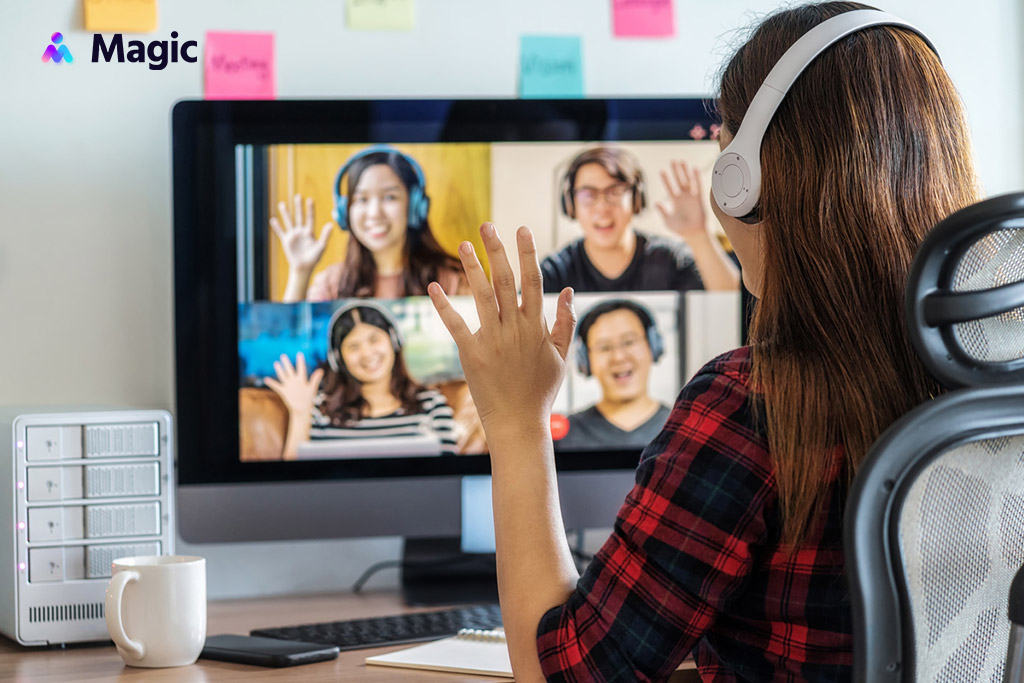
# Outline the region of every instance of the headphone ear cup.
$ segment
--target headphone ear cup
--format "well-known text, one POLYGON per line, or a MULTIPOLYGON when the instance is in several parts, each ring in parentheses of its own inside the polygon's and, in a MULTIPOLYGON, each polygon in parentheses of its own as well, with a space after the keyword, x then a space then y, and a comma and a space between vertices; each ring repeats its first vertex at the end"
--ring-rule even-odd
POLYGON ((560 194, 560 204, 562 212, 565 216, 573 220, 576 220, 574 201, 569 184, 568 174, 566 174, 561 181, 560 194))
POLYGON ((633 188, 633 211, 634 215, 640 214, 647 207, 646 188, 646 184, 642 175, 640 175, 636 184, 633 188))
POLYGON ((664 352, 664 342, 660 333, 652 320, 647 333, 648 342, 652 357, 652 361, 656 363, 660 359, 664 352))
POLYGON ((330 369, 336 373, 341 373, 341 367, 338 349, 332 348, 328 350, 327 358, 330 369))
POLYGON ((576 357, 577 369, 583 376, 587 377, 591 376, 589 361, 589 355, 587 347, 584 341, 578 337, 576 341, 576 357))
POLYGON ((712 179, 712 198, 724 214, 738 218, 750 214, 757 206, 759 198, 761 173, 759 155, 759 148, 748 155, 742 145, 737 145, 735 138, 727 148, 720 153, 714 165, 712 179))
POLYGON ((336 197, 336 203, 333 212, 333 217, 336 223, 341 230, 344 231, 348 230, 347 213, 347 197, 343 196, 336 197))
POLYGON ((402 341, 399 333, 396 327, 392 327, 389 332, 389 336, 391 341, 394 353, 397 354, 401 351, 402 347, 402 341))
POLYGON ((414 186, 411 190, 409 196, 409 203, 408 220, 410 228, 419 230, 423 229, 426 224, 429 212, 429 206, 430 202, 429 198, 424 192, 423 188, 419 186, 414 186))

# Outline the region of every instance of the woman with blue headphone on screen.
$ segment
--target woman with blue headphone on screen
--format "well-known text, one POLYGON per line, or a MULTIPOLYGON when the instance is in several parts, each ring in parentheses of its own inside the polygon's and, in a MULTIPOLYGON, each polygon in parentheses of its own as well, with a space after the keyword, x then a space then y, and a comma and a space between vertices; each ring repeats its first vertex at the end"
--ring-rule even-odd
POLYGON ((612 533, 581 577, 576 572, 559 515, 549 419, 573 337, 572 289, 563 289, 550 333, 544 323, 536 244, 526 227, 517 232, 523 287, 521 305, 512 286, 509 262, 492 224, 480 228, 496 288, 491 286, 469 242, 458 249, 480 312, 481 328, 472 333, 435 284, 428 291, 454 339, 490 445, 499 588, 504 625, 516 681, 666 680, 691 650, 704 681, 849 681, 852 674, 852 615, 844 572, 841 518, 848 485, 872 443, 898 417, 941 391, 914 353, 902 318, 905 281, 916 249, 932 225, 980 198, 966 120, 959 96, 930 42, 910 24, 857 2, 831 2, 782 10, 765 19, 726 65, 717 102, 723 125, 712 187, 713 208, 739 256, 745 285, 758 299, 748 343, 711 361, 683 387, 663 430, 647 447, 612 533))
POLYGON ((322 227, 319 236, 314 236, 314 208, 312 199, 306 199, 304 209, 301 197, 296 194, 292 215, 283 201, 279 205, 280 218, 270 218, 271 229, 280 241, 290 268, 282 301, 319 301, 353 297, 394 298, 424 294, 430 281, 438 281, 448 294, 457 294, 466 285, 458 262, 441 248, 432 232, 428 221, 429 201, 422 169, 413 158, 389 146, 376 144, 353 155, 339 169, 333 186, 335 202, 332 221, 322 227), (322 257, 334 225, 350 234, 345 262, 328 265, 310 282, 313 271, 322 257), (347 185, 343 193, 342 183, 347 175, 347 185))
MULTIPOLYGON (((308 374, 303 354, 299 353, 294 364, 286 354, 274 363, 276 377, 265 377, 265 383, 282 398, 290 414, 283 459, 292 460, 298 456, 300 444, 312 440, 352 441, 374 438, 393 454, 422 455, 454 454, 456 445, 453 413, 441 392, 421 386, 410 375, 403 358, 403 339, 396 321, 389 311, 375 302, 361 301, 347 304, 335 311, 328 326, 328 363, 308 374)), ((360 446, 364 456, 375 452, 364 443, 360 446)))

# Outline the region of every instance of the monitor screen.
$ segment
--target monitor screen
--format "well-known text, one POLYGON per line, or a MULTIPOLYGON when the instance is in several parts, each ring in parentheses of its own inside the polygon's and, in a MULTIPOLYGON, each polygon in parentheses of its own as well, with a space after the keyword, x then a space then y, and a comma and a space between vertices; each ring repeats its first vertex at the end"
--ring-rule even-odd
POLYGON ((560 287, 573 286, 579 323, 565 380, 555 400, 551 429, 559 471, 631 471, 645 445, 658 433, 682 384, 705 360, 740 343, 740 292, 705 289, 707 249, 688 245, 684 220, 703 214, 719 258, 732 259, 707 202, 711 169, 718 152, 717 126, 702 99, 668 100, 482 101, 183 102, 174 108, 175 244, 179 481, 182 486, 362 481, 399 491, 399 484, 488 472, 487 443, 452 340, 425 294, 428 282, 438 281, 472 329, 478 324, 475 305, 455 255, 462 240, 481 248, 478 227, 491 220, 508 246, 520 224, 533 229, 545 275, 544 315, 551 322, 560 287))

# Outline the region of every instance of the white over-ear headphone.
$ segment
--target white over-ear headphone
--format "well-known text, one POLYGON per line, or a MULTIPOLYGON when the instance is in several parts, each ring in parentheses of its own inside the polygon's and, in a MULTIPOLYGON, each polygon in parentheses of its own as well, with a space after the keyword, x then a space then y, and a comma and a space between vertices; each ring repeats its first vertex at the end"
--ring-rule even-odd
POLYGON ((937 49, 919 29, 893 15, 877 10, 853 10, 823 21, 798 39, 783 55, 768 74, 749 106, 743 120, 732 141, 719 155, 714 166, 712 180, 712 193, 716 203, 726 215, 741 218, 753 212, 759 200, 761 179, 760 152, 763 137, 779 105, 799 75, 824 50, 847 35, 869 27, 881 25, 891 25, 906 28, 920 36, 937 55, 937 49))

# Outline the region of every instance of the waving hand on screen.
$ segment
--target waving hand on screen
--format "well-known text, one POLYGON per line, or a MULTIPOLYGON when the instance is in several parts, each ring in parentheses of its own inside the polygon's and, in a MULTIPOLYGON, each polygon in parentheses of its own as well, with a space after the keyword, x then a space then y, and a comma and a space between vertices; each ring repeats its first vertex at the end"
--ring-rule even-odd
POLYGON ((675 234, 690 242, 695 239, 700 239, 708 234, 707 220, 703 203, 703 191, 697 169, 684 161, 678 160, 672 162, 670 169, 661 171, 661 177, 670 198, 657 202, 657 208, 668 229, 675 234))
POLYGON ((285 202, 279 202, 278 207, 280 218, 274 217, 270 218, 270 227, 279 240, 289 265, 289 272, 283 301, 288 302, 302 301, 305 297, 313 269, 322 257, 328 241, 333 231, 334 223, 328 222, 324 224, 318 237, 314 234, 315 212, 312 198, 306 198, 304 212, 302 196, 295 194, 293 214, 289 214, 288 208, 285 202))
POLYGON ((668 193, 668 199, 658 202, 657 209, 669 230, 683 239, 689 245, 706 290, 737 291, 739 286, 739 273, 726 254, 722 246, 710 230, 704 206, 704 193, 698 169, 683 160, 676 160, 671 163, 670 170, 660 172, 662 180, 668 193))
POLYGON ((311 428, 312 412, 324 370, 317 368, 312 374, 308 375, 304 354, 298 353, 294 367, 288 356, 283 354, 274 364, 276 378, 265 377, 265 384, 278 394, 287 407, 289 414, 288 433, 285 441, 283 457, 287 460, 296 459, 298 444, 309 440, 311 428))

